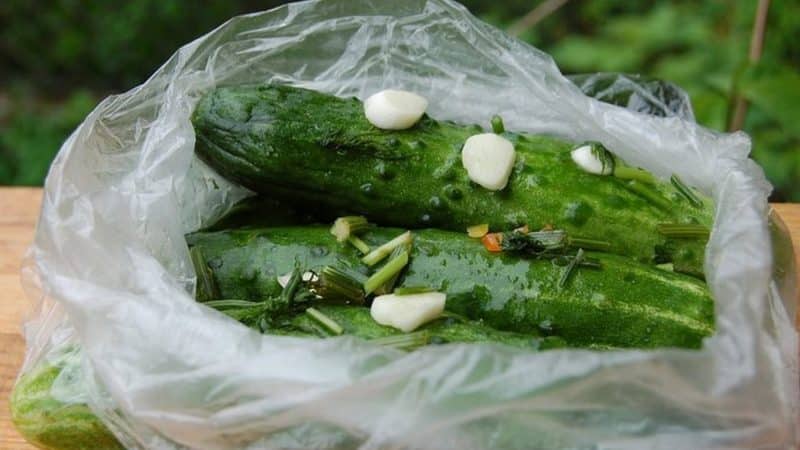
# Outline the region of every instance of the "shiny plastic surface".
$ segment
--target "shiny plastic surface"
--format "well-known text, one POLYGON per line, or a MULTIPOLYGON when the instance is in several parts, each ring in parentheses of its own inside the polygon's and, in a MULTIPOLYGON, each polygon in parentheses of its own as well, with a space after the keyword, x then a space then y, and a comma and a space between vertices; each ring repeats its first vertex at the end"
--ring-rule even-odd
POLYGON ((87 398, 60 383, 65 399, 84 398, 128 448, 262 449, 293 448, 527 449, 538 448, 644 449, 649 448, 789 448, 797 441, 797 333, 780 296, 788 291, 775 283, 766 198, 770 188, 760 168, 747 158, 751 142, 744 133, 724 134, 703 129, 680 114, 654 117, 591 99, 563 76, 547 55, 473 18, 464 8, 445 0, 326 1, 296 3, 268 12, 238 17, 182 48, 142 86, 104 100, 64 144, 48 175, 40 221, 24 272, 25 283, 40 312, 25 326, 30 350, 25 368, 78 344, 83 348, 83 372, 70 377, 87 381, 87 398), (248 193, 207 170, 193 155, 194 137, 189 118, 198 96, 215 86, 269 81, 290 83, 337 94, 364 98, 382 88, 403 88, 427 96, 433 117, 486 124, 493 114, 502 114, 508 129, 547 133, 578 141, 598 140, 628 161, 666 178, 672 174, 712 195, 718 205, 706 261, 708 280, 717 302, 718 333, 706 341, 702 351, 667 350, 602 352, 563 350, 534 353, 487 345, 435 346, 408 354, 376 347, 349 337, 321 340, 263 336, 193 301, 194 277, 183 235, 201 226, 248 193))

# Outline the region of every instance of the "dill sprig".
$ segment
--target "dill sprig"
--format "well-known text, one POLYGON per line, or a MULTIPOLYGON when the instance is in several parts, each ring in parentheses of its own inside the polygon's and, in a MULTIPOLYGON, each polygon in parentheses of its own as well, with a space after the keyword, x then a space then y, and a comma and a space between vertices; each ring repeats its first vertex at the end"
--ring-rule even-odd
POLYGON ((651 186, 636 180, 631 180, 625 184, 627 188, 636 193, 657 207, 664 209, 671 209, 672 205, 662 194, 651 186))
POLYGON ((195 269, 197 278, 196 293, 196 301, 203 302, 219 298, 220 294, 212 271, 208 265, 205 257, 200 247, 193 246, 189 250, 191 261, 195 269))
POLYGON ((568 246, 568 240, 567 233, 562 230, 548 230, 524 233, 520 231, 514 231, 503 233, 500 246, 503 251, 523 253, 536 258, 540 258, 544 259, 562 255, 568 246))
POLYGON ((329 317, 320 311, 312 307, 310 307, 305 310, 306 314, 328 332, 329 332, 335 335, 341 335, 344 331, 343 327, 334 320, 329 317))
POLYGON ((563 289, 567 282, 569 278, 577 266, 581 264, 584 258, 584 249, 580 248, 575 256, 571 260, 565 269, 560 278, 558 282, 558 290, 563 289))
POLYGON ((602 166, 602 173, 614 173, 616 166, 616 160, 613 154, 600 143, 598 142, 588 142, 587 144, 590 146, 591 154, 601 162, 602 166))
POLYGON ((288 316, 299 312, 308 304, 316 299, 316 295, 310 290, 302 279, 303 271, 295 267, 290 278, 280 294, 260 301, 249 301, 237 299, 220 299, 203 302, 207 305, 250 327, 256 328, 263 332, 267 330, 288 316))
POLYGON ((504 122, 503 121, 502 117, 498 115, 494 115, 491 119, 491 121, 490 121, 493 133, 497 134, 501 134, 505 132, 504 122))
POLYGON ((693 207, 698 208, 703 206, 702 202, 699 198, 688 185, 687 185, 679 178, 677 174, 673 174, 670 179, 671 184, 673 185, 680 195, 682 195, 693 207))
POLYGON ((363 304, 365 299, 365 293, 362 287, 363 281, 363 274, 358 274, 353 271, 329 265, 324 267, 320 272, 318 279, 313 285, 314 290, 325 302, 332 303, 357 304, 363 304))
POLYGON ((369 339, 368 342, 388 347, 409 351, 429 344, 431 340, 430 332, 426 330, 422 330, 414 332, 398 335, 369 339))

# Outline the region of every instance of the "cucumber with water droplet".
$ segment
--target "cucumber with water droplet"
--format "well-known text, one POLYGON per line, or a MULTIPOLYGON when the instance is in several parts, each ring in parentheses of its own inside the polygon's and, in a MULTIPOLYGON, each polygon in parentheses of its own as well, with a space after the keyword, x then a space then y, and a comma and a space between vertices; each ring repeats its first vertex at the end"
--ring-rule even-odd
MULTIPOLYGON (((704 283, 692 277, 669 272, 616 255, 586 252, 601 268, 575 266, 566 283, 559 288, 566 267, 549 260, 527 259, 514 254, 488 252, 478 240, 468 238, 464 233, 428 229, 414 231, 411 257, 396 287, 427 286, 447 294, 445 310, 503 331, 562 337, 569 346, 654 347, 699 348, 703 339, 714 331, 713 301, 704 283)), ((306 270, 318 272, 327 265, 365 271, 360 252, 345 243, 337 243, 326 226, 298 226, 194 233, 187 236, 189 245, 202 251, 221 297, 256 301, 276 296, 281 290, 276 277, 292 270, 296 264, 306 270)), ((404 230, 374 227, 361 237, 371 246, 375 247, 399 235, 404 230)))
MULTIPOLYGON (((313 211, 322 208, 341 214, 359 214, 386 226, 431 227, 460 231, 478 223, 488 223, 492 231, 505 231, 527 224, 533 230, 548 226, 566 230, 573 235, 610 242, 610 251, 644 263, 673 262, 676 270, 701 276, 706 239, 671 239, 659 234, 656 227, 662 223, 697 223, 711 228, 713 207, 709 199, 698 195, 701 205, 692 204, 667 181, 635 187, 613 176, 594 175, 583 171, 571 160, 570 152, 577 144, 552 137, 502 131, 502 136, 514 144, 517 159, 506 189, 492 192, 471 182, 461 162, 461 148, 467 138, 484 130, 480 127, 437 121, 426 115, 409 130, 389 131, 376 128, 365 119, 362 102, 300 88, 271 85, 221 87, 203 96, 191 118, 197 135, 196 154, 224 176, 266 196, 285 198, 294 206, 313 211)), ((486 126, 497 111, 486 111, 486 126)))

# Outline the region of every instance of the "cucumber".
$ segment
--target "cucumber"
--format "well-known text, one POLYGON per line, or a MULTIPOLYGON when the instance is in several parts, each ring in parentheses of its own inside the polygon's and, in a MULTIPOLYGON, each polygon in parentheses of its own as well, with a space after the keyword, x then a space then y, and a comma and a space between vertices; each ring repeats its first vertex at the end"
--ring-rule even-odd
POLYGON ((55 381, 63 370, 79 370, 80 361, 75 352, 66 357, 52 363, 42 362, 31 371, 20 378, 14 388, 10 400, 11 419, 17 429, 24 438, 41 449, 56 450, 124 450, 122 446, 113 435, 93 413, 85 402, 66 403, 52 396, 51 389, 55 381))
MULTIPOLYGON (((447 293, 446 310, 483 323, 499 330, 533 335, 560 336, 569 346, 652 347, 674 347, 697 348, 714 329, 713 301, 705 285, 697 279, 632 262, 629 258, 600 253, 592 254, 602 265, 601 269, 577 268, 562 289, 558 285, 566 269, 548 260, 533 260, 503 253, 488 253, 480 243, 463 234, 431 229, 415 231, 410 262, 397 286, 427 286, 447 293)), ((360 260, 361 254, 349 245, 337 243, 325 226, 297 226, 193 233, 186 238, 193 251, 203 253, 205 266, 196 269, 209 272, 219 297, 257 301, 277 296, 281 290, 276 278, 293 270, 296 263, 304 270, 318 271, 327 264, 366 271, 360 260)), ((372 248, 402 233, 399 229, 375 228, 362 237, 372 248)))
MULTIPOLYGON (((543 336, 535 330, 531 333, 519 333, 496 330, 479 322, 467 320, 463 318, 445 316, 417 329, 427 335, 429 344, 459 343, 476 343, 481 342, 498 343, 520 348, 534 350, 544 350, 563 347, 567 344, 557 336, 543 336)), ((398 330, 378 324, 372 318, 368 308, 355 306, 333 305, 317 305, 316 308, 344 328, 344 333, 366 339, 376 339, 407 335, 398 330)), ((271 332, 282 335, 327 337, 329 335, 319 328, 315 321, 305 314, 299 314, 292 319, 290 326, 271 332)))
POLYGON ((218 88, 203 96, 192 117, 197 139, 196 154, 222 175, 270 198, 284 198, 311 211, 321 207, 336 212, 365 214, 371 221, 389 226, 432 227, 460 231, 473 224, 488 223, 493 231, 503 231, 527 224, 532 230, 551 225, 577 236, 610 242, 610 251, 646 263, 672 262, 676 270, 701 276, 705 239, 667 239, 656 230, 660 223, 691 223, 711 227, 712 205, 706 197, 693 204, 668 183, 635 186, 616 177, 589 174, 576 167, 569 154, 576 144, 550 137, 504 131, 502 135, 513 143, 518 156, 507 188, 493 193, 471 182, 461 164, 460 152, 465 139, 484 130, 478 125, 466 126, 434 120, 425 115, 411 130, 385 131, 372 126, 364 116, 362 102, 294 87, 265 85, 218 88))

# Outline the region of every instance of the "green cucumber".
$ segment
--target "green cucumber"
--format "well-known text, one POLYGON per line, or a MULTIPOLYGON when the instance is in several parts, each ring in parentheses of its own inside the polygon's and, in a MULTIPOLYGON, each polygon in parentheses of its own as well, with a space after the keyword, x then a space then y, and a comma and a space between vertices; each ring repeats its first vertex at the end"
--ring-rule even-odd
MULTIPOLYGON (((79 370, 79 359, 77 351, 69 358, 56 363, 43 362, 21 378, 13 390, 10 407, 14 424, 25 439, 41 448, 49 450, 123 450, 122 446, 84 402, 66 403, 53 397, 51 390, 56 379, 64 371, 79 370)), ((457 318, 444 317, 423 326, 419 331, 424 333, 429 344, 484 342, 499 343, 527 350, 544 350, 563 347, 565 343, 560 338, 551 336, 546 337, 499 331, 478 323, 457 318)), ((382 326, 373 321, 367 308, 350 306, 321 305, 316 308, 345 328, 346 333, 387 345, 391 344, 384 338, 411 336, 390 328, 382 326)), ((292 319, 290 326, 273 331, 278 334, 301 337, 321 337, 325 336, 307 315, 299 314, 292 319)), ((409 349, 397 344, 398 349, 409 349)), ((394 341, 402 344, 402 339, 394 341)))
MULTIPOLYGON (((656 231, 660 223, 697 223, 710 228, 712 221, 712 204, 702 196, 700 205, 693 204, 672 185, 658 181, 655 185, 632 184, 612 176, 592 175, 581 170, 571 161, 570 150, 576 145, 556 138, 504 131, 502 135, 514 143, 518 158, 506 189, 494 193, 471 182, 461 164, 460 150, 467 137, 484 131, 481 127, 436 121, 425 115, 412 129, 397 131, 379 130, 365 119, 361 102, 294 87, 263 85, 218 88, 201 98, 192 117, 197 139, 196 154, 222 175, 271 198, 284 198, 311 211, 321 208, 338 213, 363 214, 376 223, 393 226, 442 228, 460 232, 474 224, 488 223, 493 231, 503 231, 527 224, 532 230, 550 226, 568 231, 572 235, 609 242, 611 252, 632 257, 642 263, 671 262, 678 271, 702 276, 702 260, 706 239, 668 239, 656 231)), ((487 118, 496 112, 487 110, 487 118)))
MULTIPOLYGON (((515 255, 491 253, 485 250, 478 240, 469 239, 465 234, 430 229, 415 231, 410 261, 397 286, 429 286, 448 294, 446 310, 504 331, 560 336, 571 346, 599 346, 651 348, 668 346, 698 348, 703 338, 711 334, 714 328, 713 301, 705 285, 697 279, 644 265, 616 255, 586 252, 601 263, 602 269, 577 267, 563 288, 558 287, 566 268, 548 260, 525 259, 515 255)), ((297 263, 304 270, 319 271, 323 266, 332 265, 368 272, 360 260, 362 255, 350 245, 338 243, 325 226, 301 226, 194 233, 187 236, 189 245, 200 250, 221 297, 258 301, 278 295, 281 290, 276 277, 289 273, 297 263)), ((362 237, 373 248, 402 233, 397 229, 374 228, 362 237)))
POLYGON ((93 413, 85 402, 68 403, 53 397, 51 390, 55 381, 64 370, 80 370, 80 360, 77 353, 73 352, 66 357, 54 362, 42 362, 30 372, 23 375, 17 382, 13 390, 10 400, 11 419, 17 429, 24 438, 41 449, 56 450, 123 450, 122 446, 113 435, 93 413))
MULTIPOLYGON (((563 347, 566 343, 556 336, 541 336, 536 330, 531 334, 500 331, 480 323, 463 318, 444 316, 417 329, 427 334, 430 344, 459 343, 477 343, 481 342, 498 343, 524 349, 541 350, 563 347)), ((369 309, 364 307, 335 305, 319 305, 314 307, 344 328, 344 334, 351 335, 370 340, 405 335, 400 331, 379 324, 372 319, 369 309)), ((300 314, 292 319, 289 326, 273 331, 282 335, 327 337, 329 334, 320 329, 308 315, 300 314)))

